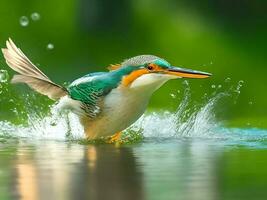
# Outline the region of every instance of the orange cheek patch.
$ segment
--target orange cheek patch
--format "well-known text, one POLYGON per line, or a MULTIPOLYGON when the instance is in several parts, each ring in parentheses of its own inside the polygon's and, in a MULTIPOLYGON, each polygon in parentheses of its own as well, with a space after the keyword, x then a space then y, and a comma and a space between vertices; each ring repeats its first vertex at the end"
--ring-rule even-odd
POLYGON ((137 70, 132 72, 128 75, 126 76, 122 79, 122 85, 124 86, 128 86, 135 80, 139 77, 145 74, 147 74, 150 72, 146 69, 139 69, 141 70, 137 70))

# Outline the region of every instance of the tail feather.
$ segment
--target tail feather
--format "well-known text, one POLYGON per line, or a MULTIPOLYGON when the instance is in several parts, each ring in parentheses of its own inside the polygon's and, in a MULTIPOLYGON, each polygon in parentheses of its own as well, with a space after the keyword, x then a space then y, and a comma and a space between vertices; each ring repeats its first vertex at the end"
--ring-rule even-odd
POLYGON ((10 38, 6 43, 7 48, 3 49, 2 50, 5 60, 9 67, 20 74, 21 75, 15 75, 11 81, 13 83, 24 83, 31 87, 31 88, 44 95, 45 95, 54 100, 56 100, 68 94, 67 90, 61 86, 56 84, 50 80, 47 76, 32 63, 20 49, 16 47, 16 46, 10 38))

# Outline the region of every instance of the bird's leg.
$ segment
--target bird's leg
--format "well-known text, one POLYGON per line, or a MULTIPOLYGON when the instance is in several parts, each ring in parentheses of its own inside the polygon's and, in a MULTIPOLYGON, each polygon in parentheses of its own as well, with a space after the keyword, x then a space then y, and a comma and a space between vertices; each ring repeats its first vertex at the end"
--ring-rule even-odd
POLYGON ((67 130, 66 137, 69 138, 72 136, 71 131, 70 121, 69 117, 69 113, 67 113, 66 116, 67 130))
POLYGON ((122 133, 123 132, 119 132, 113 135, 109 138, 108 143, 115 143, 119 141, 121 137, 122 133))

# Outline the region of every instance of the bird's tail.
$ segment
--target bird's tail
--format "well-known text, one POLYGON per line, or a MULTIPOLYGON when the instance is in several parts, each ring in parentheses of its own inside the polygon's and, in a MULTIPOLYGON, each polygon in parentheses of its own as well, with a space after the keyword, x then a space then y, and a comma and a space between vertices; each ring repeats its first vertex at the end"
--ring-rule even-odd
POLYGON ((20 74, 14 75, 14 76, 11 81, 13 83, 24 83, 36 91, 44 95, 45 95, 54 100, 56 100, 68 94, 67 90, 63 87, 54 83, 26 57, 24 53, 18 48, 16 46, 13 41, 9 38, 10 39, 6 41, 6 44, 7 48, 3 48, 2 51, 7 64, 11 68, 15 71, 19 73, 20 74))

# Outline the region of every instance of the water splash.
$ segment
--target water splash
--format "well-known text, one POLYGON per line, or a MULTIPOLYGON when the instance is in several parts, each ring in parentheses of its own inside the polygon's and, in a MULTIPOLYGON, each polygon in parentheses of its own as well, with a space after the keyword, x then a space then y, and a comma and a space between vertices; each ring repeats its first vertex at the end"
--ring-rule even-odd
POLYGON ((0 121, 0 125, 1 129, 0 131, 0 135, 15 137, 34 139, 44 139, 63 140, 70 139, 75 140, 83 138, 83 129, 79 122, 78 118, 73 114, 69 113, 64 115, 63 114, 55 116, 48 116, 42 119, 38 117, 31 114, 28 121, 26 125, 20 124, 22 125, 15 125, 10 122, 6 121, 0 121), (70 134, 71 131, 71 137, 68 137, 70 134))
POLYGON ((137 130, 142 129, 145 137, 197 137, 212 137, 216 135, 214 131, 222 125, 217 122, 214 110, 217 102, 225 97, 229 96, 230 94, 225 92, 213 93, 213 96, 208 97, 207 92, 203 96, 203 102, 199 104, 192 104, 191 92, 190 87, 187 81, 184 84, 185 88, 184 90, 183 99, 175 112, 155 112, 149 113, 145 115, 136 122, 131 128, 137 130))
MULTIPOLYGON (((195 138, 209 138, 237 140, 247 139, 252 140, 258 139, 261 140, 267 138, 267 131, 258 131, 260 134, 250 134, 250 129, 244 130, 225 128, 216 118, 216 106, 225 98, 232 98, 236 100, 244 82, 240 80, 236 85, 227 87, 224 84, 223 87, 217 87, 212 90, 212 94, 204 93, 201 99, 197 102, 193 101, 190 85, 188 81, 183 81, 184 90, 178 91, 183 98, 175 112, 166 111, 162 112, 155 112, 147 113, 140 118, 136 123, 126 130, 126 132, 131 131, 142 132, 145 138, 186 138, 190 137, 195 138)), ((26 122, 16 125, 8 121, 0 121, 0 136, 25 137, 29 139, 43 139, 64 140, 73 139, 75 140, 84 138, 83 129, 76 115, 70 113, 58 112, 56 103, 48 109, 48 115, 36 99, 36 95, 25 95, 21 97, 22 102, 18 105, 19 98, 7 100, 14 105, 13 114, 20 118, 26 114, 26 122), (24 111, 19 107, 24 106, 24 111)), ((11 92, 6 89, 6 93, 11 92)), ((176 102, 179 99, 174 98, 176 102)))

